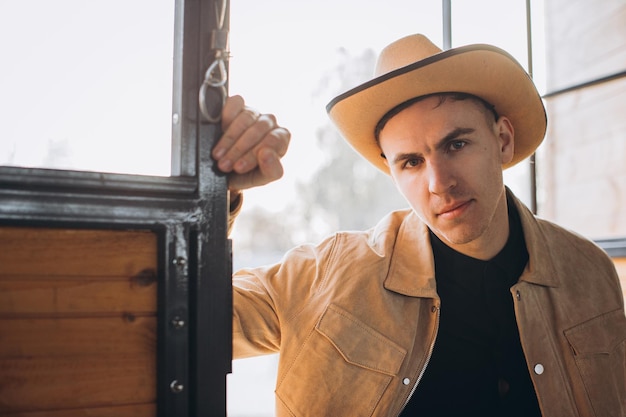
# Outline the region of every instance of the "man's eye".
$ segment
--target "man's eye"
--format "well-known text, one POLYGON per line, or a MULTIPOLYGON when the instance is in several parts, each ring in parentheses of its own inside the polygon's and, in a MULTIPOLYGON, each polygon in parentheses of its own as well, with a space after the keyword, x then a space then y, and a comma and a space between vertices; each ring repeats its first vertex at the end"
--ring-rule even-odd
POLYGON ((409 168, 418 166, 421 162, 422 161, 418 158, 410 158, 406 160, 403 167, 405 168, 409 168))
POLYGON ((453 151, 457 151, 463 148, 466 144, 466 142, 464 141, 458 140, 450 143, 449 148, 449 150, 453 151))

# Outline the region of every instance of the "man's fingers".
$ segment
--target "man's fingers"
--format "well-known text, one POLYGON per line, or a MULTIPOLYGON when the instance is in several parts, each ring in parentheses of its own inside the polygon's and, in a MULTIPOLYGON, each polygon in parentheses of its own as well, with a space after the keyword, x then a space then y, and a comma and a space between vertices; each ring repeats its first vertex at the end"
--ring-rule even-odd
POLYGON ((278 159, 286 154, 290 140, 290 133, 287 129, 280 127, 271 130, 265 133, 260 141, 251 149, 240 157, 235 163, 233 169, 236 172, 242 174, 254 169, 259 165, 263 148, 273 150, 278 159))
POLYGON ((235 116, 227 127, 219 141, 213 150, 213 154, 214 158, 219 159, 226 157, 233 162, 237 160, 241 155, 251 149, 258 139, 255 135, 263 134, 265 130, 271 129, 271 119, 261 120, 259 113, 254 110, 246 107, 235 116))
POLYGON ((214 148, 212 154, 215 159, 220 159, 227 153, 236 142, 243 131, 251 124, 255 122, 259 115, 258 112, 246 107, 244 100, 241 96, 235 96, 227 97, 222 112, 222 136, 214 148))
POLYGON ((227 99, 222 112, 222 126, 224 133, 212 151, 212 155, 221 171, 229 173, 229 187, 233 190, 241 190, 263 185, 280 178, 283 174, 283 169, 280 159, 286 154, 291 136, 288 130, 279 126, 275 116, 271 114, 262 114, 247 106, 241 96, 234 96, 227 99))
POLYGON ((244 109, 245 105, 244 99, 238 95, 234 95, 236 96, 231 96, 226 99, 224 106, 222 110, 222 129, 225 131, 237 115, 244 109))
POLYGON ((272 149, 267 148, 263 148, 259 150, 259 168, 263 180, 266 181, 265 184, 279 179, 283 176, 284 170, 280 158, 272 149))
POLYGON ((281 178, 284 172, 280 157, 270 148, 261 148, 258 153, 258 166, 253 170, 242 174, 232 173, 229 177, 229 189, 238 191, 264 185, 281 178))
POLYGON ((279 157, 283 157, 286 153, 288 149, 291 137, 291 134, 289 130, 283 127, 278 127, 273 129, 271 133, 275 136, 277 146, 272 149, 275 149, 279 157))

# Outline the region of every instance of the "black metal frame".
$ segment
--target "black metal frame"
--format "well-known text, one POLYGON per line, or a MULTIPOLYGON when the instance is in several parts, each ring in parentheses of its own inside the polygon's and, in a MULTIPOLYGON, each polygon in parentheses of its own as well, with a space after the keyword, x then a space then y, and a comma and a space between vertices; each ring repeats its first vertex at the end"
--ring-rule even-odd
POLYGON ((226 374, 231 371, 232 337, 231 249, 227 234, 228 199, 226 178, 215 170, 210 154, 214 140, 220 133, 219 126, 201 121, 198 106, 198 92, 206 70, 214 58, 211 49, 211 32, 217 27, 215 0, 176 0, 174 71, 172 166, 173 176, 167 177, 7 167, 0 167, 0 224, 30 226, 151 230, 158 234, 158 264, 157 407, 159 416, 226 416, 226 374))

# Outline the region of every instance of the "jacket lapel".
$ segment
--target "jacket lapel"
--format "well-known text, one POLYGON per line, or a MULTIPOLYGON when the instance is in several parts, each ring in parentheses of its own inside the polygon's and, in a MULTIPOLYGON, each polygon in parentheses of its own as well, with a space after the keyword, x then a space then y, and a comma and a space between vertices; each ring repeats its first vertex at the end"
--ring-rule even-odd
POLYGON ((400 226, 394 245, 387 275, 384 286, 387 290, 414 297, 437 298, 434 268, 434 262, 428 229, 415 213, 411 212, 404 220, 400 226))
POLYGON ((558 287, 560 283, 559 278, 552 260, 554 257, 550 254, 558 249, 549 246, 540 226, 532 212, 524 205, 507 189, 507 192, 514 202, 520 216, 525 241, 529 257, 528 263, 519 280, 548 287, 558 287))
MULTIPOLYGON (((391 250, 392 254, 384 287, 388 290, 412 297, 437 298, 433 254, 427 227, 412 210, 404 219, 399 227, 397 237, 391 250)), ((548 287, 559 287, 559 280, 552 259, 551 253, 558 249, 549 246, 535 217, 525 205, 513 195, 507 187, 507 192, 518 210, 529 256, 529 262, 519 280, 548 287)))

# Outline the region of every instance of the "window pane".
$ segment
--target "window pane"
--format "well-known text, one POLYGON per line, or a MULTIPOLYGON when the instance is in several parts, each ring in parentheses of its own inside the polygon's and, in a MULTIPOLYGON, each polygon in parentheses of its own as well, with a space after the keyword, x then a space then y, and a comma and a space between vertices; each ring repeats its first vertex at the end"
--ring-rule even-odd
MULTIPOLYGON (((526 0, 512 0, 504 2, 500 0, 474 0, 470 2, 461 0, 453 0, 452 5, 452 47, 475 43, 488 43, 499 47, 505 50, 515 57, 528 72, 529 68, 527 42, 526 0)), ((533 62, 533 77, 541 94, 545 76, 543 53, 543 0, 535 0, 531 2, 533 62)), ((529 162, 526 161, 504 171, 505 182, 523 202, 531 205, 531 175, 529 162)))
POLYGON ((174 0, 57 0, 35 0, 27 2, 0 1, 0 50, 4 53, 0 81, 0 165, 6 165, 162 175, 170 175, 172 71, 174 10, 174 0))
MULTIPOLYGON (((231 30, 230 93, 243 95, 248 103, 262 112, 272 112, 292 134, 290 149, 284 158, 285 174, 281 180, 260 188, 246 191, 244 208, 237 220, 233 237, 234 270, 247 266, 256 266, 277 261, 288 247, 289 237, 298 243, 315 240, 312 234, 324 234, 326 230, 350 228, 354 226, 342 224, 340 216, 318 216, 308 222, 300 221, 300 209, 303 204, 299 188, 319 183, 321 188, 334 189, 347 181, 322 182, 320 172, 336 154, 338 148, 346 146, 347 157, 355 154, 337 137, 338 142, 330 142, 333 131, 324 107, 334 96, 363 81, 373 73, 374 57, 387 44, 400 37, 419 32, 425 34, 438 45, 442 45, 441 1, 372 0, 264 0, 261 8, 255 0, 231 1, 231 30), (311 234, 296 233, 301 229, 311 234), (272 241, 261 240, 266 236, 272 241), (285 228, 289 236, 283 236, 285 228)), ((236 417, 268 417, 274 415, 274 389, 276 382, 278 359, 275 355, 233 361, 233 372, 228 378, 228 415, 236 417)), ((407 206, 389 182, 386 196, 379 193, 372 197, 377 206, 367 204, 368 210, 348 211, 337 202, 329 214, 346 213, 354 218, 372 216, 377 219, 368 221, 367 228, 381 217, 382 206, 396 198, 397 208, 407 206)), ((371 189, 378 171, 368 166, 360 173, 361 180, 347 185, 353 188, 345 200, 361 200, 360 186, 371 189)), ((346 178, 341 170, 349 164, 335 164, 338 174, 330 178, 346 178)))

